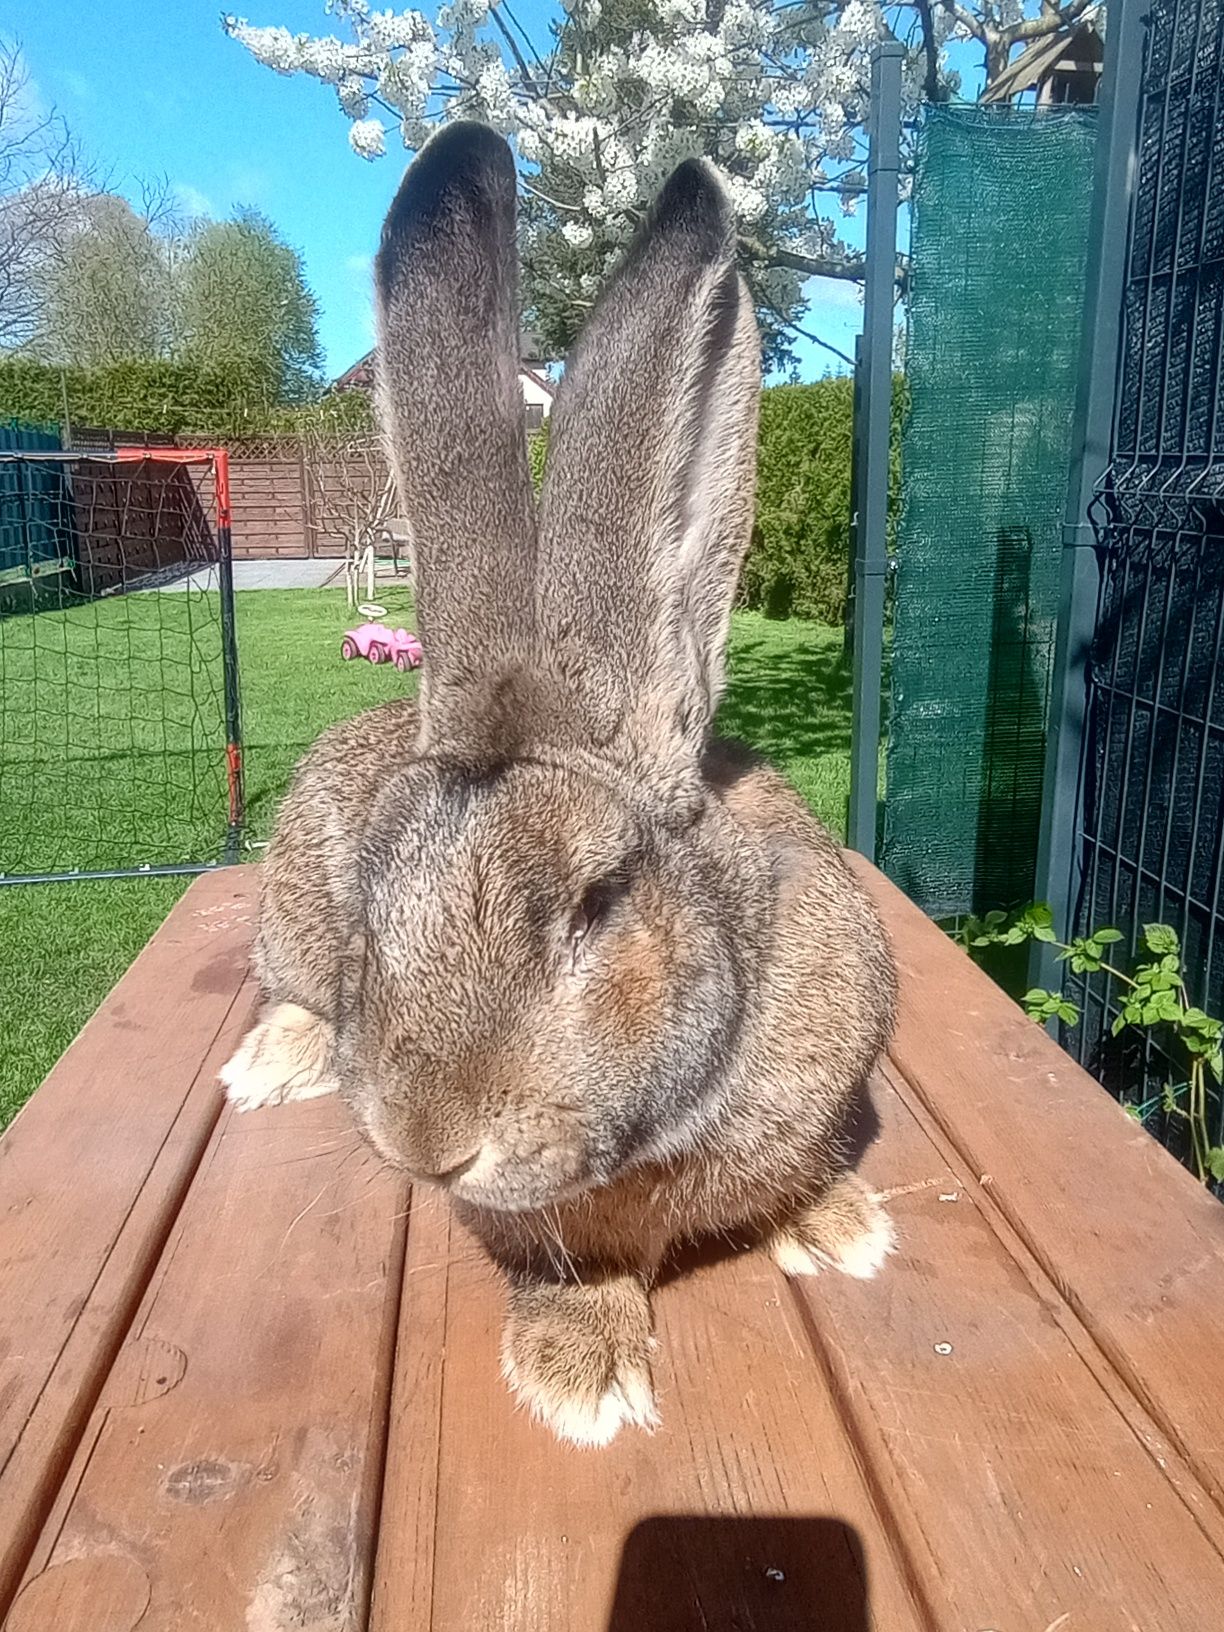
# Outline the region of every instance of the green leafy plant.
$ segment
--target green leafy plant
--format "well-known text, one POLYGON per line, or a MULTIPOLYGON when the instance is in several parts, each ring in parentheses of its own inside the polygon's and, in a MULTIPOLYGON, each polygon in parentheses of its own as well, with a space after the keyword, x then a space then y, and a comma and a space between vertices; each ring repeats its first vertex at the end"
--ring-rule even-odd
POLYGON ((533 488, 538 498, 542 484, 549 443, 549 422, 546 418, 538 429, 528 435, 528 460, 533 488))
MULTIPOLYGON (((1057 947, 1059 960, 1077 974, 1105 973, 1120 986, 1120 1004, 1110 1030, 1115 1037, 1129 1027, 1146 1030, 1166 1027, 1184 1054, 1188 1076, 1183 1083, 1166 1083, 1156 1101, 1126 1109, 1140 1120, 1156 1105, 1187 1124, 1193 1161, 1200 1180, 1224 1181, 1224 1146, 1212 1145, 1208 1128, 1208 1077, 1218 1086, 1224 1081, 1224 1023, 1192 1004, 1188 995, 1179 937, 1171 926, 1157 922, 1143 926, 1144 957, 1129 973, 1110 961, 1110 948, 1123 940, 1121 931, 1107 926, 1064 943, 1057 938, 1049 906, 1036 902, 1011 914, 996 911, 962 920, 955 937, 968 950, 1038 941, 1057 947)), ((1072 1027, 1081 1021, 1081 1009, 1060 993, 1032 987, 1020 1000, 1028 1016, 1041 1024, 1055 1018, 1072 1027)))

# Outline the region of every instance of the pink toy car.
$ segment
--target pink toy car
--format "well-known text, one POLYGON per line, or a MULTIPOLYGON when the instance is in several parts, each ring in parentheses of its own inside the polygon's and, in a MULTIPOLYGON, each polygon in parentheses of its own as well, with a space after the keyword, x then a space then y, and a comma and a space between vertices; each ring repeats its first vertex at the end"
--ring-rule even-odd
POLYGON ((416 635, 402 628, 393 630, 382 623, 368 622, 344 634, 341 646, 341 654, 345 661, 363 657, 373 664, 393 662, 399 671, 408 671, 420 665, 424 653, 416 635))

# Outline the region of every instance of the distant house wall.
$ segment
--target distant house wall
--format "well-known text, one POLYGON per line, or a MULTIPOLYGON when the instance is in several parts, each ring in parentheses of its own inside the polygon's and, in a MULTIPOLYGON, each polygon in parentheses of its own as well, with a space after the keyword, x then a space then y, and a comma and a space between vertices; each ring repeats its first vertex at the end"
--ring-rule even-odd
MULTIPOLYGON (((533 353, 524 356, 519 376, 529 428, 537 428, 550 413, 554 393, 554 388, 549 378, 550 362, 536 357, 533 353)), ((359 390, 372 396, 374 385, 374 370, 373 353, 369 353, 333 382, 333 389, 340 391, 359 390)))
POLYGON ((550 414, 554 392, 541 364, 538 369, 525 367, 519 377, 530 427, 535 428, 550 414))

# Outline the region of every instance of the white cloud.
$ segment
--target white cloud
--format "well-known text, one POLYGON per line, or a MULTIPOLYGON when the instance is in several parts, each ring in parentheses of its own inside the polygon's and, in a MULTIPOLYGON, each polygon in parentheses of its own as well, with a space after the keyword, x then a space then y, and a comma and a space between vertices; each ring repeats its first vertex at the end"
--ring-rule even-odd
POLYGON ((68 69, 63 69, 60 76, 68 90, 79 100, 87 102, 95 101, 97 96, 96 88, 91 80, 81 73, 68 69))
POLYGON ((191 218, 207 217, 215 218, 218 212, 212 200, 199 189, 188 183, 177 183, 174 188, 175 197, 184 213, 191 218))
POLYGON ((854 281, 825 278, 814 278, 807 283, 805 291, 811 306, 826 310, 860 311, 862 306, 862 286, 854 281))
POLYGON ((234 202, 240 205, 256 207, 267 200, 271 188, 270 177, 266 171, 257 167, 244 165, 233 167, 230 172, 230 184, 234 202))
POLYGON ((360 276, 368 275, 372 269, 372 256, 368 254, 356 254, 347 256, 344 263, 347 271, 360 276))

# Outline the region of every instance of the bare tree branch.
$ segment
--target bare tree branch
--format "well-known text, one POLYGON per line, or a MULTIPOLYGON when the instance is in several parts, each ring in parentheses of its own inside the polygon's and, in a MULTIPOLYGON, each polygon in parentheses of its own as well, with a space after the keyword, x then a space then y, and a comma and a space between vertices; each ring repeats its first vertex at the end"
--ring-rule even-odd
POLYGON ((862 281, 866 272, 865 256, 831 253, 821 256, 811 256, 778 247, 767 246, 742 234, 739 238, 739 249, 748 259, 761 265, 784 268, 800 272, 807 276, 816 276, 848 281, 862 281))
POLYGON ((935 36, 931 0, 915 0, 921 32, 924 61, 924 94, 927 100, 933 104, 943 100, 943 92, 940 82, 939 71, 938 48, 935 36))
POLYGON ((991 84, 1007 67, 1013 46, 1047 37, 1078 22, 1098 0, 1068 0, 1068 4, 1060 5, 1053 0, 1042 0, 1037 15, 1004 25, 993 20, 990 9, 984 7, 977 13, 959 0, 914 0, 921 10, 924 5, 936 4, 971 36, 981 42, 986 49, 986 84, 991 84))
POLYGON ((854 359, 834 345, 787 317, 766 298, 765 303, 787 330, 805 339, 835 356, 853 369, 855 365, 854 359))
POLYGON ((81 222, 83 208, 99 190, 100 178, 87 166, 63 118, 53 109, 42 108, 19 45, 0 42, 0 347, 13 348, 27 344, 33 335, 42 297, 42 281, 48 268, 55 264, 81 222))
POLYGON ((994 33, 980 17, 955 0, 935 0, 965 31, 988 47, 991 45, 994 33))
POLYGON ((1070 4, 1060 8, 1055 6, 1047 7, 1043 4, 1042 12, 1038 16, 1018 22, 1005 31, 1010 35, 1012 42, 1025 42, 1048 36, 1063 27, 1069 26, 1079 21, 1095 0, 1071 0, 1070 4))
POLYGON ((502 37, 522 77, 524 85, 533 96, 538 97, 542 95, 534 76, 516 41, 501 15, 498 3, 494 0, 494 4, 490 6, 489 15, 502 37))
POLYGON ((326 400, 302 419, 300 426, 301 449, 309 492, 311 517, 318 536, 333 544, 340 543, 344 546, 348 582, 353 586, 368 551, 376 556, 389 534, 396 498, 381 436, 375 429, 343 424, 332 416, 326 400))

